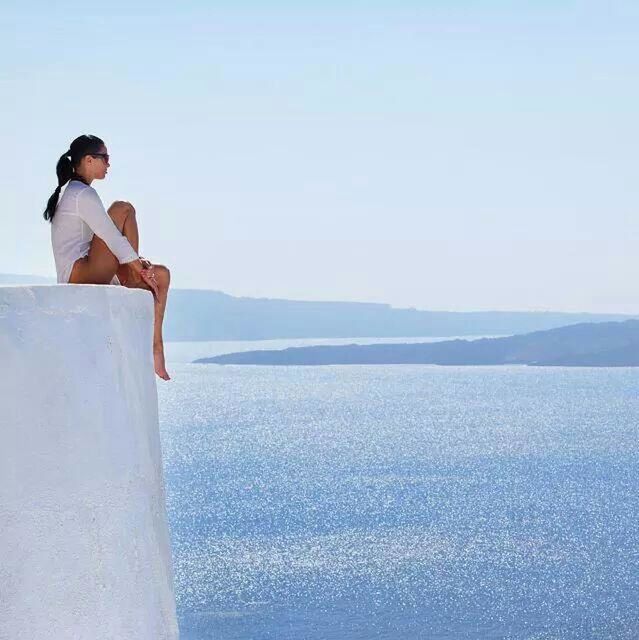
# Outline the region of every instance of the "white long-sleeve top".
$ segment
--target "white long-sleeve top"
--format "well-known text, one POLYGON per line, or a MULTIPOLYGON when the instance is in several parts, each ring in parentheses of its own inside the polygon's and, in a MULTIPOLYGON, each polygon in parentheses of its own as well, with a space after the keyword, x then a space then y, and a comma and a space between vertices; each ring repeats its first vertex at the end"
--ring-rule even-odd
POLYGON ((68 283, 75 261, 89 254, 90 242, 95 234, 102 239, 121 264, 128 263, 138 259, 138 255, 132 247, 127 239, 118 229, 106 211, 98 194, 92 187, 76 180, 72 180, 68 183, 59 200, 51 225, 51 237, 58 283, 68 283))

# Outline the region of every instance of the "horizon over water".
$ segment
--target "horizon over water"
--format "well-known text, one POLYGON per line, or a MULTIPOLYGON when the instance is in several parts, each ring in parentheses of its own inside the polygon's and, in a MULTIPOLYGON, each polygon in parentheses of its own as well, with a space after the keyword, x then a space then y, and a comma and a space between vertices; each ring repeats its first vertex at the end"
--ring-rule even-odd
MULTIPOLYGON (((321 640, 456 638, 529 640, 639 638, 639 536, 636 525, 639 490, 638 438, 639 376, 635 369, 492 367, 442 367, 425 365, 287 367, 194 365, 190 359, 239 349, 237 343, 174 343, 166 345, 174 381, 158 387, 168 510, 173 544, 178 612, 183 640, 296 639, 321 640)), ((281 347, 320 341, 279 341, 281 347)))

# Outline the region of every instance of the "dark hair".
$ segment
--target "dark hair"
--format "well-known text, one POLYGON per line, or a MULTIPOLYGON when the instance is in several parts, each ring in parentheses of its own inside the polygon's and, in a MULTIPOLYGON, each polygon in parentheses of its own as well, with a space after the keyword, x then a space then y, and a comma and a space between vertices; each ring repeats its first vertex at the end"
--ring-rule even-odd
POLYGON ((58 185, 48 201, 44 213, 43 213, 45 220, 52 221, 58 202, 62 187, 74 177, 75 170, 84 156, 99 152, 104 143, 101 139, 96 136, 90 135, 81 135, 72 142, 68 151, 61 156, 56 165, 56 172, 58 180, 58 185))

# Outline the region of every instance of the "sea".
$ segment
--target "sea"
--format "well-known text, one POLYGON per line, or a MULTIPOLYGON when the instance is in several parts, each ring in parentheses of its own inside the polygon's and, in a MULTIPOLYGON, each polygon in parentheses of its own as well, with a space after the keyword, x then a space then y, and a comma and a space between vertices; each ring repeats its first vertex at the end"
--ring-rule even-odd
POLYGON ((262 640, 639 639, 639 370, 628 368, 582 368, 503 366, 448 367, 417 365, 283 367, 191 364, 193 359, 239 350, 318 344, 427 341, 420 338, 168 343, 167 354, 173 381, 158 385, 162 445, 181 640, 262 640))

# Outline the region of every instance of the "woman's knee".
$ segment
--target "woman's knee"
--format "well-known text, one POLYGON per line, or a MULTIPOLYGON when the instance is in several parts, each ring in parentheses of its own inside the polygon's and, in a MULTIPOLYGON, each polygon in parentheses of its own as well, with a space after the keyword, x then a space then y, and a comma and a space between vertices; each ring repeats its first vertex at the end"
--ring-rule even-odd
POLYGON ((108 214, 121 231, 126 220, 135 216, 135 209, 130 202, 122 201, 116 201, 108 208, 108 214))
POLYGON ((170 283, 170 270, 166 266, 162 265, 154 265, 154 271, 156 276, 156 280, 159 286, 163 286, 168 288, 170 283))

